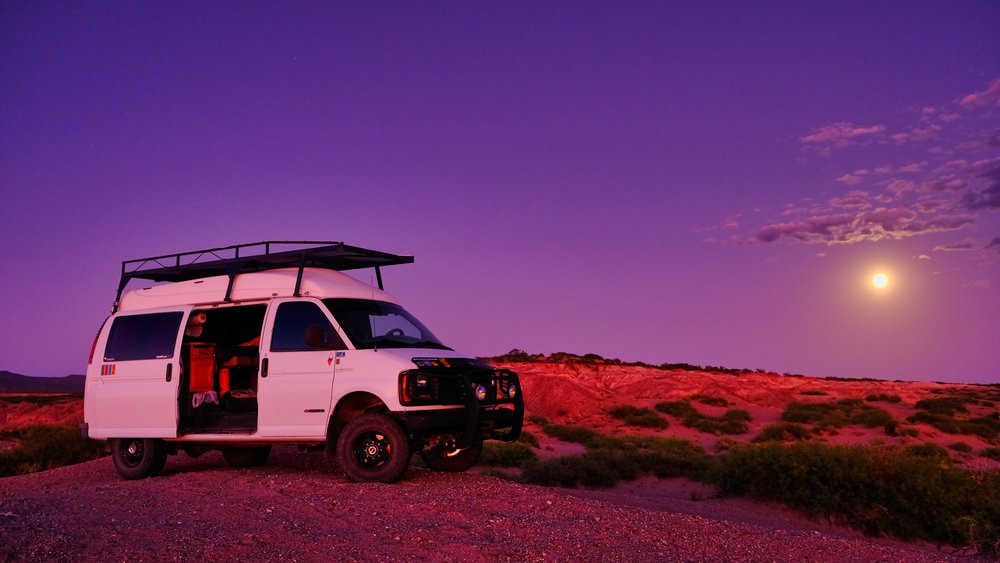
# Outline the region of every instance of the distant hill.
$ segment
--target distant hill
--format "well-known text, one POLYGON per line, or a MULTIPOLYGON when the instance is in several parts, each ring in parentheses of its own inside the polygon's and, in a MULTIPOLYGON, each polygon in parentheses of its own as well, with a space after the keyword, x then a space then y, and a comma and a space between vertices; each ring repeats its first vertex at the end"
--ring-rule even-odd
POLYGON ((0 392, 10 393, 14 392, 35 393, 77 393, 85 391, 85 375, 72 375, 61 377, 36 377, 17 374, 6 371, 0 371, 0 392))

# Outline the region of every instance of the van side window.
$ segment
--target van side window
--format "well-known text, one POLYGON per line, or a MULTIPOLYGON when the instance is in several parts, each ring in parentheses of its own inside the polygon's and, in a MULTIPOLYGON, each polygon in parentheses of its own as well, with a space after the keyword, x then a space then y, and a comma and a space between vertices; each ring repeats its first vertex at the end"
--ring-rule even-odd
POLYGON ((292 351, 346 349, 345 345, 322 310, 315 303, 304 301, 294 301, 280 304, 276 313, 270 351, 292 351))
POLYGON ((108 362, 172 358, 174 354, 175 345, 183 315, 182 311, 139 315, 122 316, 115 318, 109 333, 107 345, 105 349, 103 361, 108 362))

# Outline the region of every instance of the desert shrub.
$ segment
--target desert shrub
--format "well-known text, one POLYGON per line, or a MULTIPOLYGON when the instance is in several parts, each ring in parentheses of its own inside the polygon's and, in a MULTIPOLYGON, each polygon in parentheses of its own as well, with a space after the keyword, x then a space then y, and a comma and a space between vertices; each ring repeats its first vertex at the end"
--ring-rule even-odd
POLYGON ((917 437, 920 434, 918 429, 913 427, 905 427, 896 431, 899 436, 917 437))
POLYGON ((889 428, 895 429, 896 422, 888 412, 878 407, 863 406, 851 414, 849 419, 852 424, 859 425, 869 428, 883 427, 887 429, 887 433, 889 433, 889 428))
POLYGON ((538 437, 534 434, 527 431, 523 431, 517 441, 517 443, 523 443, 535 447, 539 447, 539 442, 538 437))
POLYGON ((945 465, 951 465, 951 459, 946 449, 936 443, 926 442, 927 443, 907 446, 902 451, 909 456, 932 460, 945 465))
POLYGON ((941 398, 923 399, 918 401, 915 405, 917 409, 924 410, 934 413, 938 413, 952 418, 957 413, 967 413, 968 411, 964 404, 958 399, 946 397, 941 398))
POLYGON ((841 427, 845 425, 847 420, 835 405, 831 403, 805 403, 791 402, 780 415, 781 421, 803 424, 812 424, 818 427, 841 427))
POLYGON ((527 462, 536 459, 537 457, 534 451, 529 445, 518 442, 508 443, 492 441, 484 442, 483 452, 479 462, 484 466, 497 467, 521 467, 527 462))
POLYGON ((980 456, 998 461, 1000 461, 1000 448, 996 447, 987 447, 980 451, 980 456))
POLYGON ((756 442, 772 442, 770 441, 784 442, 806 440, 811 437, 811 433, 809 429, 799 424, 791 422, 784 422, 770 425, 762 429, 760 433, 751 441, 756 442))
POLYGON ((814 396, 824 396, 829 394, 822 390, 804 390, 800 392, 801 395, 814 396))
POLYGON ((988 440, 996 440, 1000 434, 1000 416, 996 413, 978 418, 964 419, 955 418, 943 410, 926 410, 919 411, 907 418, 908 423, 926 423, 946 433, 968 435, 976 435, 988 440))
POLYGON ((543 432, 548 435, 559 440, 567 442, 574 442, 586 445, 588 443, 600 438, 600 434, 593 430, 579 426, 573 425, 546 424, 542 426, 543 432))
POLYGON ((522 466, 524 480, 529 483, 565 486, 609 487, 622 480, 633 480, 644 474, 651 474, 663 478, 669 478, 683 476, 698 477, 708 468, 709 458, 700 446, 684 440, 647 436, 614 436, 602 435, 595 432, 586 439, 586 454, 543 460, 528 460, 522 466))
POLYGON ((13 448, 0 453, 0 477, 29 473, 78 463, 98 458, 104 454, 104 446, 95 440, 86 440, 81 437, 77 427, 69 425, 50 425, 38 424, 10 432, 8 436, 16 439, 19 444, 13 448))
POLYGON ((895 422, 891 415, 883 409, 867 405, 858 399, 843 399, 837 402, 827 403, 790 403, 780 416, 783 421, 804 424, 813 424, 817 429, 840 428, 849 424, 864 426, 868 428, 885 427, 888 433, 895 432, 895 422))
MULTIPOLYGON (((741 409, 729 409, 721 417, 713 417, 702 415, 691 421, 691 426, 704 433, 733 435, 746 433, 749 428, 748 422, 752 421, 752 417, 748 411, 741 409)), ((685 418, 685 426, 689 420, 685 418)))
POLYGON ((749 427, 747 423, 752 419, 750 413, 741 409, 731 409, 719 417, 709 416, 699 412, 686 400, 659 402, 654 408, 658 411, 681 419, 681 423, 686 427, 693 428, 701 432, 715 434, 741 434, 747 432, 749 427))
POLYGON ((608 412, 614 417, 623 421, 626 425, 648 428, 662 429, 668 427, 668 421, 654 411, 648 408, 642 408, 629 405, 619 405, 609 409, 608 412))
POLYGON ((842 521, 871 534, 889 534, 904 539, 924 539, 955 546, 973 545, 987 552, 1000 541, 1000 474, 994 473, 981 478, 942 462, 940 447, 876 448, 857 446, 829 446, 815 441, 787 445, 774 443, 735 446, 716 458, 707 477, 725 492, 781 501, 812 516, 842 521))
POLYGON ((616 481, 613 471, 585 455, 576 455, 526 463, 523 467, 523 478, 526 482, 550 486, 576 487, 581 483, 593 487, 609 487, 614 485, 616 481))
POLYGON ((544 417, 539 415, 529 415, 525 418, 528 422, 542 426, 548 424, 548 420, 544 417))
POLYGON ((697 415, 697 411, 691 405, 689 401, 685 400, 679 400, 677 401, 667 401, 658 403, 653 407, 656 411, 673 416, 681 419, 692 414, 697 415))
POLYGON ((871 402, 880 402, 897 403, 901 402, 901 398, 897 395, 891 395, 884 393, 877 394, 871 394, 866 397, 866 401, 871 402))
POLYGON ((715 396, 700 394, 695 394, 690 397, 690 399, 707 405, 723 407, 727 407, 730 403, 724 398, 715 396))
POLYGON ((973 448, 968 444, 964 442, 955 442, 948 444, 948 448, 961 453, 971 453, 973 448))
POLYGON ((54 404, 82 400, 83 398, 83 392, 77 393, 47 394, 34 394, 10 395, 0 396, 0 402, 11 404, 26 403, 41 405, 54 404))

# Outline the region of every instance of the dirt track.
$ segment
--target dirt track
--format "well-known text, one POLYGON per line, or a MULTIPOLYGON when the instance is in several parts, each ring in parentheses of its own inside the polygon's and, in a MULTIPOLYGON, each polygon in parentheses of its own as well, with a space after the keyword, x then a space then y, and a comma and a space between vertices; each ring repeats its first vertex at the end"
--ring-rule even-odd
POLYGON ((216 452, 193 460, 184 455, 172 457, 160 477, 129 482, 118 479, 108 458, 38 474, 0 479, 0 560, 177 560, 400 561, 423 560, 458 561, 779 561, 908 561, 975 560, 927 547, 861 537, 848 531, 765 518, 755 521, 739 501, 713 500, 696 503, 619 491, 574 493, 558 489, 520 485, 477 474, 446 475, 413 468, 395 485, 350 483, 321 453, 300 453, 292 448, 277 448, 266 466, 253 469, 230 469, 216 452))

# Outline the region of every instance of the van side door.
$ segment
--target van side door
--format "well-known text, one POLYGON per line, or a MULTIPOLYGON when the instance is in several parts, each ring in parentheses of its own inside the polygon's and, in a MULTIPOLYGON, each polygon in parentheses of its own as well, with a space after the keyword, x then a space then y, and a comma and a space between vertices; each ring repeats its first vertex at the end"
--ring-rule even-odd
POLYGON ((318 300, 307 298, 274 299, 269 309, 262 348, 261 373, 258 392, 258 435, 264 437, 303 438, 323 438, 326 434, 332 399, 336 351, 346 348, 329 313, 318 300))
POLYGON ((88 370, 87 387, 87 413, 90 436, 95 437, 176 437, 178 429, 178 393, 181 376, 180 363, 181 331, 190 308, 117 315, 104 328, 103 347, 88 370))

